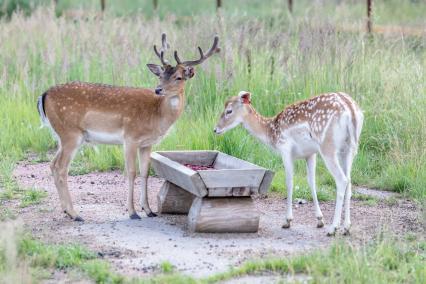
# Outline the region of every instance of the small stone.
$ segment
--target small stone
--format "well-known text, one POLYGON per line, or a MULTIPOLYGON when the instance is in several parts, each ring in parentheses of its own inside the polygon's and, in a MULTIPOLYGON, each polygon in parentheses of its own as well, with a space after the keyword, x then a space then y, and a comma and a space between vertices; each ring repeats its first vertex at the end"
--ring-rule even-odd
POLYGON ((306 204, 307 202, 307 200, 298 198, 296 198, 295 201, 297 204, 306 204))

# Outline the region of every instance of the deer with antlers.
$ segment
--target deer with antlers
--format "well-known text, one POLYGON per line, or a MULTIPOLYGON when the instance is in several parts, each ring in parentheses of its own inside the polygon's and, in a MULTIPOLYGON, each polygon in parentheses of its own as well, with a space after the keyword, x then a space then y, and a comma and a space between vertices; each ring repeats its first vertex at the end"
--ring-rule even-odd
POLYGON ((78 82, 74 82, 55 86, 46 91, 38 100, 38 110, 43 124, 49 126, 53 131, 59 142, 59 148, 51 164, 51 168, 63 211, 76 221, 84 221, 73 207, 67 183, 69 166, 79 147, 85 142, 108 144, 120 144, 124 145, 125 164, 127 173, 128 189, 128 211, 131 219, 140 219, 134 208, 133 196, 136 173, 136 158, 139 153, 139 162, 140 174, 142 178, 141 203, 142 208, 149 217, 157 216, 151 211, 147 198, 147 181, 150 158, 151 147, 162 139, 181 114, 184 108, 184 94, 185 82, 194 76, 194 66, 200 64, 214 54, 220 51, 218 45, 219 37, 215 36, 212 46, 205 55, 199 46, 200 59, 191 61, 181 61, 176 50, 174 56, 177 64, 172 67, 164 57, 165 53, 169 46, 166 40, 166 35, 162 34, 162 46, 160 50, 154 45, 155 54, 159 57, 162 65, 148 64, 148 69, 159 78, 159 84, 155 89, 123 87, 78 82))
POLYGON ((214 130, 215 134, 221 134, 241 124, 253 135, 279 152, 282 157, 286 175, 287 197, 287 214, 283 228, 289 228, 293 218, 292 207, 293 177, 294 161, 298 159, 305 159, 307 164, 307 175, 308 183, 311 189, 317 222, 317 227, 324 227, 323 217, 317 198, 315 180, 316 157, 319 152, 327 168, 334 178, 337 189, 337 196, 333 222, 327 233, 329 235, 334 235, 339 226, 344 203, 345 207, 344 226, 344 234, 349 234, 350 224, 351 172, 353 160, 357 152, 359 140, 363 122, 363 115, 361 110, 350 96, 344 93, 328 93, 288 106, 284 110, 274 117, 268 118, 261 116, 253 107, 251 103, 251 93, 243 91, 237 96, 231 97, 225 104, 225 108, 214 130))

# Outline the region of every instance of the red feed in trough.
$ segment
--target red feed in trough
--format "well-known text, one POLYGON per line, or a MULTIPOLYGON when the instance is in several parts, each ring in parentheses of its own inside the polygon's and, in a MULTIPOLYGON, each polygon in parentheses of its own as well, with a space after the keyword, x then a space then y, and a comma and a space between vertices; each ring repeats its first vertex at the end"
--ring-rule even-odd
POLYGON ((189 164, 185 164, 183 165, 195 171, 210 170, 214 170, 214 167, 211 165, 207 166, 197 165, 189 164))

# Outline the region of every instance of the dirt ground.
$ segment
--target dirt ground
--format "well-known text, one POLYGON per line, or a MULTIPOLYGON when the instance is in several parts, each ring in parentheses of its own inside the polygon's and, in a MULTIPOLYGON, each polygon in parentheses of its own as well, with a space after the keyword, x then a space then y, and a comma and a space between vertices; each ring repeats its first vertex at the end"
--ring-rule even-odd
MULTIPOLYGON (((187 229, 186 215, 164 215, 154 218, 148 218, 141 212, 142 220, 130 220, 127 215, 126 204, 127 189, 124 175, 119 171, 96 173, 69 177, 69 184, 75 207, 85 219, 84 223, 72 221, 61 212, 58 196, 47 163, 35 164, 24 162, 17 166, 14 173, 20 185, 25 188, 33 187, 47 191, 48 195, 41 204, 19 209, 19 202, 15 201, 10 205, 17 208, 27 227, 38 238, 50 243, 81 243, 111 262, 116 271, 129 276, 145 276, 159 270, 159 265, 164 261, 168 261, 174 265, 178 271, 197 277, 202 277, 224 271, 249 259, 256 259, 272 256, 283 257, 323 247, 329 245, 333 239, 326 236, 325 228, 319 229, 315 227, 316 223, 312 202, 294 206, 294 220, 290 229, 281 229, 286 207, 284 199, 272 194, 265 198, 255 198, 256 206, 261 213, 259 233, 249 234, 190 234, 187 229)), ((423 233, 419 215, 415 204, 410 201, 398 198, 396 203, 384 202, 389 194, 363 189, 356 189, 365 194, 375 194, 380 200, 374 205, 368 205, 362 201, 352 200, 352 226, 351 237, 342 237, 340 231, 337 237, 344 238, 356 243, 361 243, 372 238, 383 227, 400 235, 410 232, 415 233, 423 233)), ((150 177, 149 182, 149 201, 155 213, 157 206, 157 194, 163 182, 160 178, 150 177)), ((320 206, 323 212, 326 224, 330 224, 335 202, 321 202, 320 206)))

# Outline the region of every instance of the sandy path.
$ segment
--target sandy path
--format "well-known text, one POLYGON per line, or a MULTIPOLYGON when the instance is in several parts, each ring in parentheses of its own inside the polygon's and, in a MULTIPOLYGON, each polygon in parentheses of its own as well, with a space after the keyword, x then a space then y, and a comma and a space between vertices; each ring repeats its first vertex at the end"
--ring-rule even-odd
MULTIPOLYGON (((295 205, 293 227, 287 230, 281 229, 285 208, 285 201, 274 194, 267 198, 258 198, 255 203, 261 214, 259 233, 250 234, 189 234, 186 227, 186 216, 172 215, 165 215, 155 218, 148 218, 141 212, 142 220, 129 220, 126 211, 126 200, 127 192, 125 180, 121 172, 94 173, 68 178, 75 207, 86 221, 83 223, 73 222, 61 212, 57 194, 47 163, 36 164, 22 163, 15 168, 15 175, 20 185, 25 188, 34 187, 48 191, 48 197, 39 205, 18 209, 27 226, 37 237, 50 242, 75 242, 82 243, 102 255, 111 262, 118 271, 125 274, 142 276, 157 271, 160 263, 167 260, 173 264, 179 271, 198 277, 204 276, 223 271, 248 259, 261 258, 268 256, 285 256, 328 245, 332 239, 325 236, 325 229, 316 229, 312 203, 295 205)), ((360 201, 353 201, 352 218, 353 227, 351 241, 360 242, 372 237, 383 225, 402 235, 408 231, 418 232, 422 231, 415 205, 407 200, 399 200, 397 205, 388 205, 382 201, 376 206, 369 206, 360 201)), ((163 181, 152 176, 149 180, 149 199, 152 209, 156 211, 156 196, 163 181)), ((326 223, 331 221, 334 206, 334 202, 322 202, 320 206, 325 216, 326 223)))

